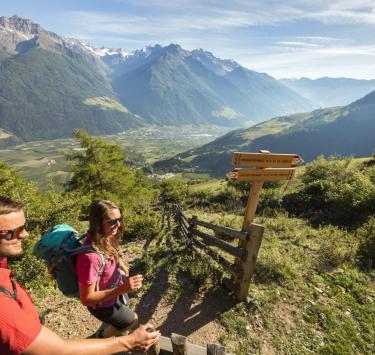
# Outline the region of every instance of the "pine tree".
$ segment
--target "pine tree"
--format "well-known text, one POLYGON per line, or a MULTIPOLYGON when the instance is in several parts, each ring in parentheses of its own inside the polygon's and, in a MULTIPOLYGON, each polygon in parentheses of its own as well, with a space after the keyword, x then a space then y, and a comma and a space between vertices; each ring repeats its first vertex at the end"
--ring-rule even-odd
POLYGON ((91 136, 83 130, 79 129, 75 129, 73 133, 75 137, 79 142, 81 150, 66 154, 66 158, 72 162, 71 167, 73 175, 67 186, 67 190, 78 190, 85 194, 98 198, 108 198, 113 194, 119 197, 126 196, 136 184, 136 178, 134 172, 124 164, 126 157, 121 147, 117 144, 107 142, 100 138, 91 136))

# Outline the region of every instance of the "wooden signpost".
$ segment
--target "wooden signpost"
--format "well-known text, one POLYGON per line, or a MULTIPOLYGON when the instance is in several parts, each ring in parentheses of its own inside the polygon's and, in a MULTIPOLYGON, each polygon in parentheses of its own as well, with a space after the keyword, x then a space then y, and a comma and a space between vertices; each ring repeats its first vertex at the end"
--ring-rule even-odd
POLYGON ((235 168, 226 175, 232 181, 244 181, 251 182, 252 184, 245 212, 242 231, 247 232, 248 236, 247 240, 239 240, 239 246, 247 251, 243 257, 235 259, 235 264, 243 270, 241 279, 233 279, 233 282, 239 286, 237 295, 240 300, 245 300, 247 296, 251 278, 254 271, 256 261, 263 235, 264 227, 259 225, 252 224, 256 211, 260 194, 264 181, 269 181, 290 180, 293 178, 296 166, 303 162, 302 158, 296 154, 274 154, 262 151, 259 153, 234 152, 232 161, 233 165, 248 166, 254 167, 250 169, 240 168, 235 168))
POLYGON ((290 180, 294 177, 295 168, 275 168, 253 169, 242 169, 236 168, 226 175, 233 181, 273 181, 286 180, 290 180))
POLYGON ((232 164, 235 165, 251 166, 260 167, 293 167, 299 165, 303 161, 299 155, 295 154, 282 154, 260 153, 250 153, 236 152, 233 153, 232 164))

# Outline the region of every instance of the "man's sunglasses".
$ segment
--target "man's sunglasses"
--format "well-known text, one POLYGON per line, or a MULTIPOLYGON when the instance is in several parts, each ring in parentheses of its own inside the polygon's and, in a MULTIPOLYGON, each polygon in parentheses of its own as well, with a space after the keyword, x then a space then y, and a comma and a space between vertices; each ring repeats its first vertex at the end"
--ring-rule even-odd
POLYGON ((118 223, 116 222, 120 222, 121 224, 122 220, 122 215, 121 217, 113 219, 111 219, 107 220, 107 221, 110 226, 114 226, 118 223))
POLYGON ((0 238, 3 239, 10 241, 8 240, 16 239, 20 234, 23 230, 26 230, 26 224, 11 230, 0 230, 0 238))

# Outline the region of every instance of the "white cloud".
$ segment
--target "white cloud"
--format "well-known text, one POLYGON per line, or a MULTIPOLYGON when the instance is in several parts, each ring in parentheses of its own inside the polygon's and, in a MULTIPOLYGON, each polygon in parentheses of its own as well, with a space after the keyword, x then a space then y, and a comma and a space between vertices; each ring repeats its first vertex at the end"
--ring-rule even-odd
POLYGON ((204 48, 223 58, 231 58, 255 70, 260 70, 279 76, 301 73, 313 75, 319 72, 345 73, 345 67, 357 70, 359 76, 363 76, 367 69, 368 77, 375 77, 375 65, 369 59, 373 60, 375 39, 371 41, 367 32, 359 38, 357 34, 350 34, 353 28, 359 33, 362 25, 375 25, 375 0, 333 0, 329 2, 325 0, 287 0, 283 2, 272 0, 257 1, 247 0, 234 0, 227 2, 208 0, 204 2, 196 0, 190 1, 177 0, 166 2, 159 0, 120 0, 132 6, 127 13, 92 12, 78 11, 66 13, 65 18, 74 32, 83 34, 78 38, 92 38, 103 45, 110 46, 112 42, 133 49, 155 43, 165 45, 171 42, 181 44, 185 49, 204 48))
POLYGON ((329 3, 321 0, 309 0, 305 1, 289 0, 283 2, 271 0, 257 1, 232 0, 226 3, 219 1, 207 0, 203 3, 197 0, 190 1, 178 0, 167 2, 159 0, 152 0, 144 1, 138 0, 136 1, 122 1, 133 5, 132 14, 123 15, 123 14, 97 12, 75 11, 66 14, 66 20, 83 31, 94 33, 104 33, 142 35, 167 35, 189 31, 222 31, 230 29, 246 29, 250 27, 294 24, 298 23, 302 26, 304 21, 311 20, 326 24, 360 24, 375 25, 375 1, 361 0, 356 1, 338 0, 333 0, 329 3), (143 6, 145 11, 136 11, 136 10, 143 6), (142 17, 134 14, 142 13, 142 17))
POLYGON ((223 21, 221 26, 225 27, 227 25, 236 26, 269 25, 306 19, 310 19, 327 24, 344 24, 351 23, 356 24, 360 23, 365 24, 375 25, 375 2, 372 0, 333 0, 329 1, 321 0, 287 0, 283 1, 267 0, 260 1, 248 0, 232 0, 228 2, 209 0, 204 2, 197 0, 176 0, 172 1, 156 0, 123 0, 122 2, 147 9, 152 9, 159 12, 167 11, 169 15, 172 14, 177 18, 184 18, 180 16, 182 10, 192 20, 192 15, 194 15, 194 21, 203 22, 206 27, 212 28, 219 25, 215 20, 215 16, 223 21), (206 23, 207 16, 212 20, 206 23))
POLYGON ((375 45, 370 45, 366 46, 308 47, 281 48, 274 47, 266 53, 248 55, 242 52, 237 59, 243 65, 254 70, 265 72, 278 78, 283 77, 297 77, 306 76, 311 78, 315 78, 325 76, 346 77, 350 77, 362 79, 375 79, 375 63, 374 59, 375 53, 375 45))
POLYGON ((277 44, 294 47, 317 47, 320 45, 316 44, 307 42, 289 41, 278 41, 277 44))

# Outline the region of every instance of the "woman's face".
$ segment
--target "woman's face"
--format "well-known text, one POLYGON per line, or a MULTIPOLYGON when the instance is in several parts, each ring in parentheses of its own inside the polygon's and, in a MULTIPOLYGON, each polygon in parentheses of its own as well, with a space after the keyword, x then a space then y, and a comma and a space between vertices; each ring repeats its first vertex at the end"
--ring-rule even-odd
POLYGON ((104 219, 103 224, 103 231, 104 237, 112 237, 116 236, 119 231, 120 226, 121 228, 122 218, 121 213, 119 209, 113 209, 108 211, 108 216, 104 219))

